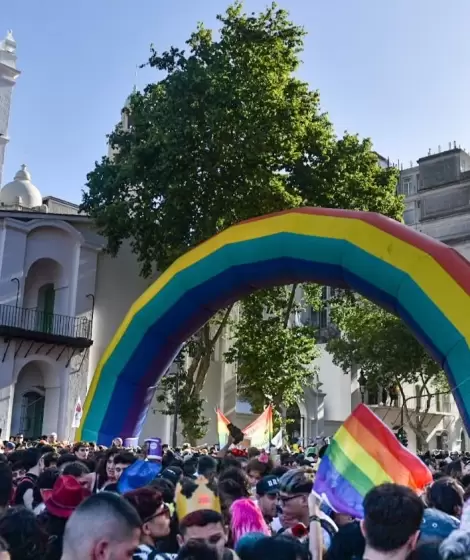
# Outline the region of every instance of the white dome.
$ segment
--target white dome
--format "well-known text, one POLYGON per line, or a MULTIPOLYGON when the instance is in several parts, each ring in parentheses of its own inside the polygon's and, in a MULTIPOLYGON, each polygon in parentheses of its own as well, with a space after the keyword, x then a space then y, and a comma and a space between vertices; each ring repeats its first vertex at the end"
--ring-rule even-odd
POLYGON ((37 187, 31 182, 31 175, 23 164, 20 169, 16 174, 13 181, 5 185, 0 191, 0 206, 22 206, 28 208, 40 207, 43 203, 41 194, 37 187))

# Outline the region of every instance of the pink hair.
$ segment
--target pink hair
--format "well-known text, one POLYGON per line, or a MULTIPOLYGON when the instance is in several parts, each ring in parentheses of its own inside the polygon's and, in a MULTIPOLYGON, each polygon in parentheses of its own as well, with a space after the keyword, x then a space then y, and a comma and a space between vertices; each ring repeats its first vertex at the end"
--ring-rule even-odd
POLYGON ((248 533, 262 533, 267 536, 270 536, 270 531, 257 504, 251 499, 244 498, 234 501, 230 508, 231 518, 231 531, 234 547, 242 536, 248 533))

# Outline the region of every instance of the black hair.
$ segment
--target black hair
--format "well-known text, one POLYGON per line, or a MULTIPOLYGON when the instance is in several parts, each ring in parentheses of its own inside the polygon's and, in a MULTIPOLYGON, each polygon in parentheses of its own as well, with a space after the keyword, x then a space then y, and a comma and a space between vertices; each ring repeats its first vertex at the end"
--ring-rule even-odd
POLYGON ((78 461, 74 461, 74 462, 66 465, 61 473, 65 475, 71 475, 77 478, 89 474, 90 472, 89 468, 82 462, 78 461))
POLYGON ((37 465, 43 454, 39 448, 28 448, 25 453, 23 459, 23 463, 26 470, 29 470, 37 465))
POLYGON ((455 480, 449 477, 441 477, 428 488, 427 495, 427 501, 429 506, 453 516, 459 516, 464 502, 464 491, 461 485, 455 480))
POLYGON ((12 497, 13 483, 13 479, 11 467, 8 463, 0 463, 0 507, 7 507, 12 497))
POLYGON ((164 503, 170 504, 174 502, 175 496, 175 485, 169 480, 165 478, 160 477, 151 482, 151 486, 157 489, 162 493, 164 503))
POLYGON ((208 455, 203 455, 199 457, 198 463, 198 467, 197 469, 199 474, 207 478, 208 479, 216 474, 218 465, 217 461, 212 457, 208 455))
POLYGON ((99 480, 99 486, 103 485, 108 479, 108 477, 106 469, 107 463, 111 456, 115 456, 119 454, 119 449, 115 447, 111 447, 101 454, 100 458, 99 458, 96 470, 99 480))
POLYGON ((273 468, 270 474, 279 478, 289 470, 289 469, 287 466, 283 465, 278 465, 273 468))
POLYGON ((39 504, 43 502, 41 490, 46 489, 52 489, 56 481, 60 474, 59 470, 55 468, 47 468, 40 474, 33 489, 33 507, 35 507, 39 504))
POLYGON ((240 471, 243 467, 240 459, 230 454, 227 454, 223 459, 221 463, 220 470, 220 471, 224 471, 228 469, 238 468, 240 471))
POLYGON ((114 462, 115 464, 119 464, 132 465, 137 459, 137 458, 134 453, 130 452, 121 452, 114 457, 114 462))
POLYGON ((178 553, 178 560, 218 560, 219 556, 217 550, 213 547, 203 542, 196 541, 192 540, 194 541, 190 541, 181 548, 178 553))
POLYGON ((210 524, 215 524, 220 523, 223 527, 223 519, 221 514, 215 511, 211 510, 199 510, 191 513, 187 515, 179 521, 179 526, 180 532, 183 536, 188 528, 196 526, 199 527, 204 527, 210 524))
POLYGON ((309 560, 309 552, 308 548, 295 538, 283 534, 272 537, 266 537, 262 538, 255 543, 253 547, 253 558, 268 558, 271 560, 309 560))
POLYGON ((8 544, 11 560, 42 560, 45 556, 47 544, 48 536, 42 529, 38 520, 32 511, 20 506, 6 510, 0 519, 0 533, 8 544))
POLYGON ((366 543, 375 550, 383 552, 391 552, 401 549, 413 535, 418 532, 422 521, 424 510, 424 504, 414 491, 406 487, 395 484, 384 484, 374 488, 368 492, 363 501, 364 513, 364 522, 366 543))
POLYGON ((52 464, 57 464, 57 463, 59 459, 59 455, 55 452, 49 452, 45 454, 44 453, 43 459, 45 468, 49 468, 52 464))
POLYGON ((75 462, 78 458, 73 454, 69 453, 65 453, 60 456, 57 462, 57 467, 59 468, 63 465, 69 463, 75 462))

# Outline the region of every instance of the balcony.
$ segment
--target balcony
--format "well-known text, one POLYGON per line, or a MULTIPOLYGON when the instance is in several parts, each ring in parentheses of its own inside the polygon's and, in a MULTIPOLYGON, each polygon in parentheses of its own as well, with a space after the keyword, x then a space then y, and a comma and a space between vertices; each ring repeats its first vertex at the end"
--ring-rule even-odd
POLYGON ((45 312, 37 309, 29 309, 8 305, 0 305, 0 336, 9 339, 22 339, 45 344, 63 345, 81 349, 87 348, 92 345, 92 321, 85 317, 73 317, 45 312))

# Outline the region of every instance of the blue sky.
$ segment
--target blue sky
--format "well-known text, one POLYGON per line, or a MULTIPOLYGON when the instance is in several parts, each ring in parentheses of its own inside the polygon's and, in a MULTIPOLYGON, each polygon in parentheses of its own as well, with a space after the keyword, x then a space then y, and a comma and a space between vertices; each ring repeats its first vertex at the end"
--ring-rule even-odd
MULTIPOLYGON (((227 6, 226 0, 78 0, 15 0, 1 4, 0 36, 11 27, 18 44, 18 63, 22 73, 15 88, 4 174, 4 181, 9 181, 22 163, 28 164, 35 183, 44 195, 50 194, 79 203, 86 175, 106 150, 105 136, 118 120, 122 104, 134 85, 136 65, 147 60, 151 42, 160 51, 172 45, 181 46, 200 20, 209 26, 215 25, 215 15, 227 6)), ((466 0, 279 0, 278 4, 288 9, 296 22, 303 24, 308 33, 300 76, 320 91, 323 109, 328 112, 339 133, 346 130, 371 137, 377 150, 394 161, 399 159, 406 163, 454 140, 470 150, 470 105, 468 101, 470 46, 468 23, 470 19, 470 2, 466 0)), ((137 75, 137 86, 142 87, 156 76, 152 70, 140 70, 137 75)), ((245 0, 247 10, 263 9, 267 0, 245 0)))

